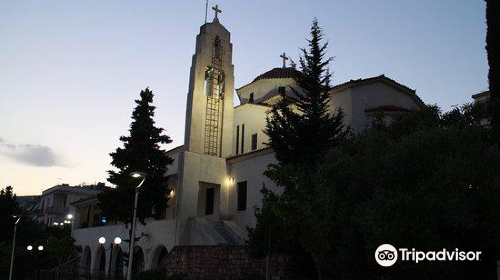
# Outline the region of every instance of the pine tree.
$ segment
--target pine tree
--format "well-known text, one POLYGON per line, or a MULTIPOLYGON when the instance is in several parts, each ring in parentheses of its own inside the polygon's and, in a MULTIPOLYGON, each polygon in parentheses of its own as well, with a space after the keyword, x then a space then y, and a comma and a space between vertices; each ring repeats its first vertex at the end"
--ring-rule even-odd
POLYGON ((17 201, 16 194, 14 194, 12 186, 8 186, 0 190, 0 228, 5 229, 9 229, 9 230, 5 230, 0 233, 0 240, 10 240, 12 232, 10 229, 12 228, 15 220, 14 215, 18 215, 21 213, 21 209, 20 209, 17 201))
MULTIPOLYGON (((273 148, 278 163, 269 165, 265 174, 279 187, 284 190, 278 198, 267 189, 263 190, 264 197, 263 208, 256 211, 257 223, 257 228, 249 232, 251 250, 255 251, 255 247, 262 247, 262 228, 270 223, 265 219, 273 219, 273 228, 283 230, 279 235, 274 232, 273 236, 281 236, 291 239, 289 243, 302 247, 289 253, 304 252, 314 261, 318 277, 322 279, 326 253, 328 249, 330 226, 329 221, 323 220, 325 212, 330 210, 328 204, 324 202, 313 181, 314 175, 327 150, 336 146, 346 136, 346 130, 343 125, 343 115, 341 109, 333 113, 330 109, 330 85, 331 73, 328 67, 333 58, 326 58, 326 50, 328 43, 322 44, 323 37, 322 30, 315 18, 311 28, 311 37, 308 48, 302 48, 299 63, 299 68, 294 77, 298 87, 290 87, 291 96, 282 91, 280 101, 273 106, 270 115, 267 119, 266 133, 269 137, 268 145, 273 148)), ((304 259, 304 255, 295 257, 299 259, 304 259)), ((271 243, 280 243, 278 239, 271 243)))
POLYGON ((299 61, 299 71, 295 72, 294 78, 299 88, 289 87, 294 96, 287 96, 285 92, 281 92, 281 99, 271 110, 272 114, 268 118, 265 132, 269 137, 268 145, 272 147, 280 164, 291 164, 295 166, 311 166, 320 160, 324 151, 331 147, 335 146, 344 135, 342 121, 343 115, 340 110, 334 113, 330 112, 330 84, 331 74, 327 65, 334 59, 331 57, 325 58, 328 43, 321 45, 323 37, 322 30, 315 19, 312 24, 309 43, 309 49, 301 48, 302 55, 299 61))
POLYGON ((173 161, 160 146, 163 144, 167 144, 172 142, 169 136, 163 134, 164 129, 156 127, 153 119, 155 107, 151 105, 153 101, 153 93, 147 88, 140 93, 140 99, 135 101, 137 105, 132 114, 132 122, 129 129, 130 135, 119 137, 125 147, 119 148, 111 154, 112 160, 111 164, 119 171, 108 171, 109 176, 108 181, 116 186, 116 188, 108 189, 99 194, 100 207, 102 214, 110 220, 119 221, 129 225, 132 220, 135 189, 138 183, 137 179, 131 178, 131 172, 140 171, 149 175, 140 190, 137 217, 142 224, 146 219, 152 217, 158 218, 167 206, 169 189, 167 184, 168 178, 166 174, 168 167, 173 161))

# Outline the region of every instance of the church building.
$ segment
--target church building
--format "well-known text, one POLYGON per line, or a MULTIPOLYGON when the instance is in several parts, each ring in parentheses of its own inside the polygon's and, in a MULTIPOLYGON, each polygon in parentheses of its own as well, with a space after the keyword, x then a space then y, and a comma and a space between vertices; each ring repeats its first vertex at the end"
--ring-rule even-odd
MULTIPOLYGON (((169 169, 171 191, 169 205, 163 219, 148 221, 146 225, 139 224, 135 235, 142 238, 136 243, 137 264, 133 266, 139 270, 155 269, 175 246, 244 244, 247 234, 246 228, 255 226, 254 208, 262 205, 261 189, 265 187, 276 192, 280 191, 263 173, 269 164, 276 162, 272 149, 265 145, 268 139, 265 133, 266 119, 272 105, 277 102, 280 93, 292 94, 290 87, 297 87, 293 77, 296 68, 286 66, 286 54, 282 55, 283 65, 260 74, 246 84, 236 89, 234 85, 234 66, 232 61, 233 47, 229 31, 221 24, 218 17, 219 9, 215 6, 215 19, 202 25, 196 39, 195 49, 191 64, 187 101, 184 144, 167 152, 175 161, 169 169), (234 92, 236 92, 240 105, 235 107, 234 92)), ((389 122, 395 117, 413 109, 421 108, 425 105, 412 89, 385 76, 379 76, 349 81, 332 87, 330 105, 332 113, 341 108, 345 114, 344 123, 356 132, 363 131, 380 111, 384 114, 385 120, 389 122)), ((107 225, 101 221, 94 197, 76 201, 72 205, 77 209, 72 234, 76 241, 83 248, 81 262, 83 268, 92 273, 119 275, 124 273, 123 258, 128 250, 127 243, 111 245, 115 238, 127 239, 128 229, 122 224, 107 225), (97 242, 102 236, 106 242, 97 242)))

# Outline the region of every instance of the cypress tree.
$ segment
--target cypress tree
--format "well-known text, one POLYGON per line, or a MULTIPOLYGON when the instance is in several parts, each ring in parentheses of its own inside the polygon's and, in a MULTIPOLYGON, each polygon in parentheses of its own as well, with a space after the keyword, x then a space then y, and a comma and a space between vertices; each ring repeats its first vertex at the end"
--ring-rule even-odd
MULTIPOLYGON (((271 224, 273 232, 271 238, 280 237, 271 243, 282 244, 280 238, 298 248, 287 248, 285 253, 294 254, 296 260, 306 260, 296 266, 305 268, 303 264, 313 260, 318 279, 323 277, 331 227, 330 221, 323 221, 329 205, 323 201, 314 181, 314 175, 327 150, 336 146, 347 135, 343 123, 343 114, 341 110, 334 112, 330 110, 331 74, 328 65, 334 59, 326 56, 327 43, 322 44, 323 34, 316 19, 312 23, 308 48, 302 48, 298 71, 293 75, 298 87, 290 87, 291 95, 281 91, 281 98, 272 108, 267 120, 265 132, 269 137, 268 145, 273 148, 278 163, 269 165, 265 173, 283 192, 279 196, 264 188, 263 209, 256 209, 257 227, 249 232, 249 242, 252 253, 263 247, 263 233, 268 232, 271 224)), ((305 273, 304 277, 311 277, 310 272, 305 273)))
POLYGON ((164 129, 156 127, 153 119, 155 107, 151 105, 153 101, 153 92, 147 88, 140 93, 140 99, 135 100, 136 106, 132 115, 133 120, 129 128, 130 136, 120 136, 120 141, 123 142, 123 148, 119 147, 111 154, 112 160, 111 164, 118 170, 108 171, 109 176, 108 181, 116 186, 99 194, 99 205, 102 211, 102 215, 111 220, 119 221, 129 225, 132 221, 135 188, 139 182, 130 176, 131 172, 140 171, 149 175, 140 190, 137 216, 140 222, 144 223, 145 219, 152 217, 159 218, 166 207, 170 190, 167 184, 168 178, 166 174, 168 167, 173 161, 160 146, 172 142, 169 136, 163 134, 164 129))

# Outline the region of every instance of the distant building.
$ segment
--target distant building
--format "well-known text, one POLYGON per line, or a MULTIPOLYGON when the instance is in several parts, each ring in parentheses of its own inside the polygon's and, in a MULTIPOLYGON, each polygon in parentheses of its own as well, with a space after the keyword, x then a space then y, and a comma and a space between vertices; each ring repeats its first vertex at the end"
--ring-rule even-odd
MULTIPOLYGON (((488 90, 472 95, 474 102, 475 103, 484 103, 484 104, 490 100, 490 91, 488 90)), ((486 117, 481 120, 481 125, 486 126, 487 126, 491 123, 491 119, 492 118, 486 117)))
POLYGON ((52 225, 55 223, 62 223, 67 219, 68 213, 75 217, 75 207, 70 204, 78 200, 95 196, 106 188, 105 183, 99 183, 95 185, 73 186, 66 184, 57 185, 48 189, 43 191, 40 197, 39 213, 36 219, 41 222, 47 225, 52 225))
POLYGON ((490 91, 488 90, 486 91, 485 91, 472 95, 474 102, 484 102, 489 100, 490 98, 490 91))

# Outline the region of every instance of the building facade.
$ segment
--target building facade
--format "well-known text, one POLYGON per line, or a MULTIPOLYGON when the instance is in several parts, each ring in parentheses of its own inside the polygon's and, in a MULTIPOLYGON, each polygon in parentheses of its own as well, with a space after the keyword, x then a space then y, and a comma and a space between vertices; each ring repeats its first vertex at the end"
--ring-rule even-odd
MULTIPOLYGON (((278 99, 280 92, 294 94, 290 87, 297 88, 293 76, 295 69, 291 67, 280 67, 272 69, 258 76, 252 81, 236 90, 240 105, 234 106, 234 67, 232 63, 232 45, 229 31, 215 17, 214 21, 202 25, 196 39, 195 52, 192 58, 187 98, 185 133, 184 145, 171 150, 167 153, 175 160, 168 172, 170 186, 173 190, 165 218, 152 221, 138 227, 136 235, 141 237, 135 249, 134 266, 138 270, 156 268, 173 246, 244 244, 247 234, 246 228, 255 226, 254 208, 262 205, 261 189, 265 187, 276 192, 280 191, 263 173, 269 164, 276 162, 272 149, 266 146, 267 138, 263 131, 270 108, 278 99)), ((379 112, 383 113, 387 121, 410 110, 421 108, 424 104, 413 90, 385 76, 381 76, 350 81, 333 87, 331 94, 331 112, 342 109, 345 114, 344 122, 356 132, 365 129, 379 112)), ((123 272, 123 256, 128 250, 126 243, 113 246, 110 242, 117 237, 127 239, 128 229, 122 224, 106 225, 92 222, 97 218, 89 218, 99 211, 93 208, 98 201, 89 199, 74 203, 76 210, 73 234, 77 244, 83 246, 82 265, 86 272, 117 275, 123 272), (101 236, 107 241, 102 245, 97 242, 101 236)))
POLYGON ((94 185, 71 186, 68 184, 63 184, 52 187, 43 191, 40 197, 39 208, 38 215, 36 219, 46 225, 62 224, 66 221, 70 222, 70 221, 75 214, 75 207, 70 204, 84 198, 93 197, 105 188, 104 182, 94 185), (68 215, 71 215, 70 219, 68 219, 68 215))

